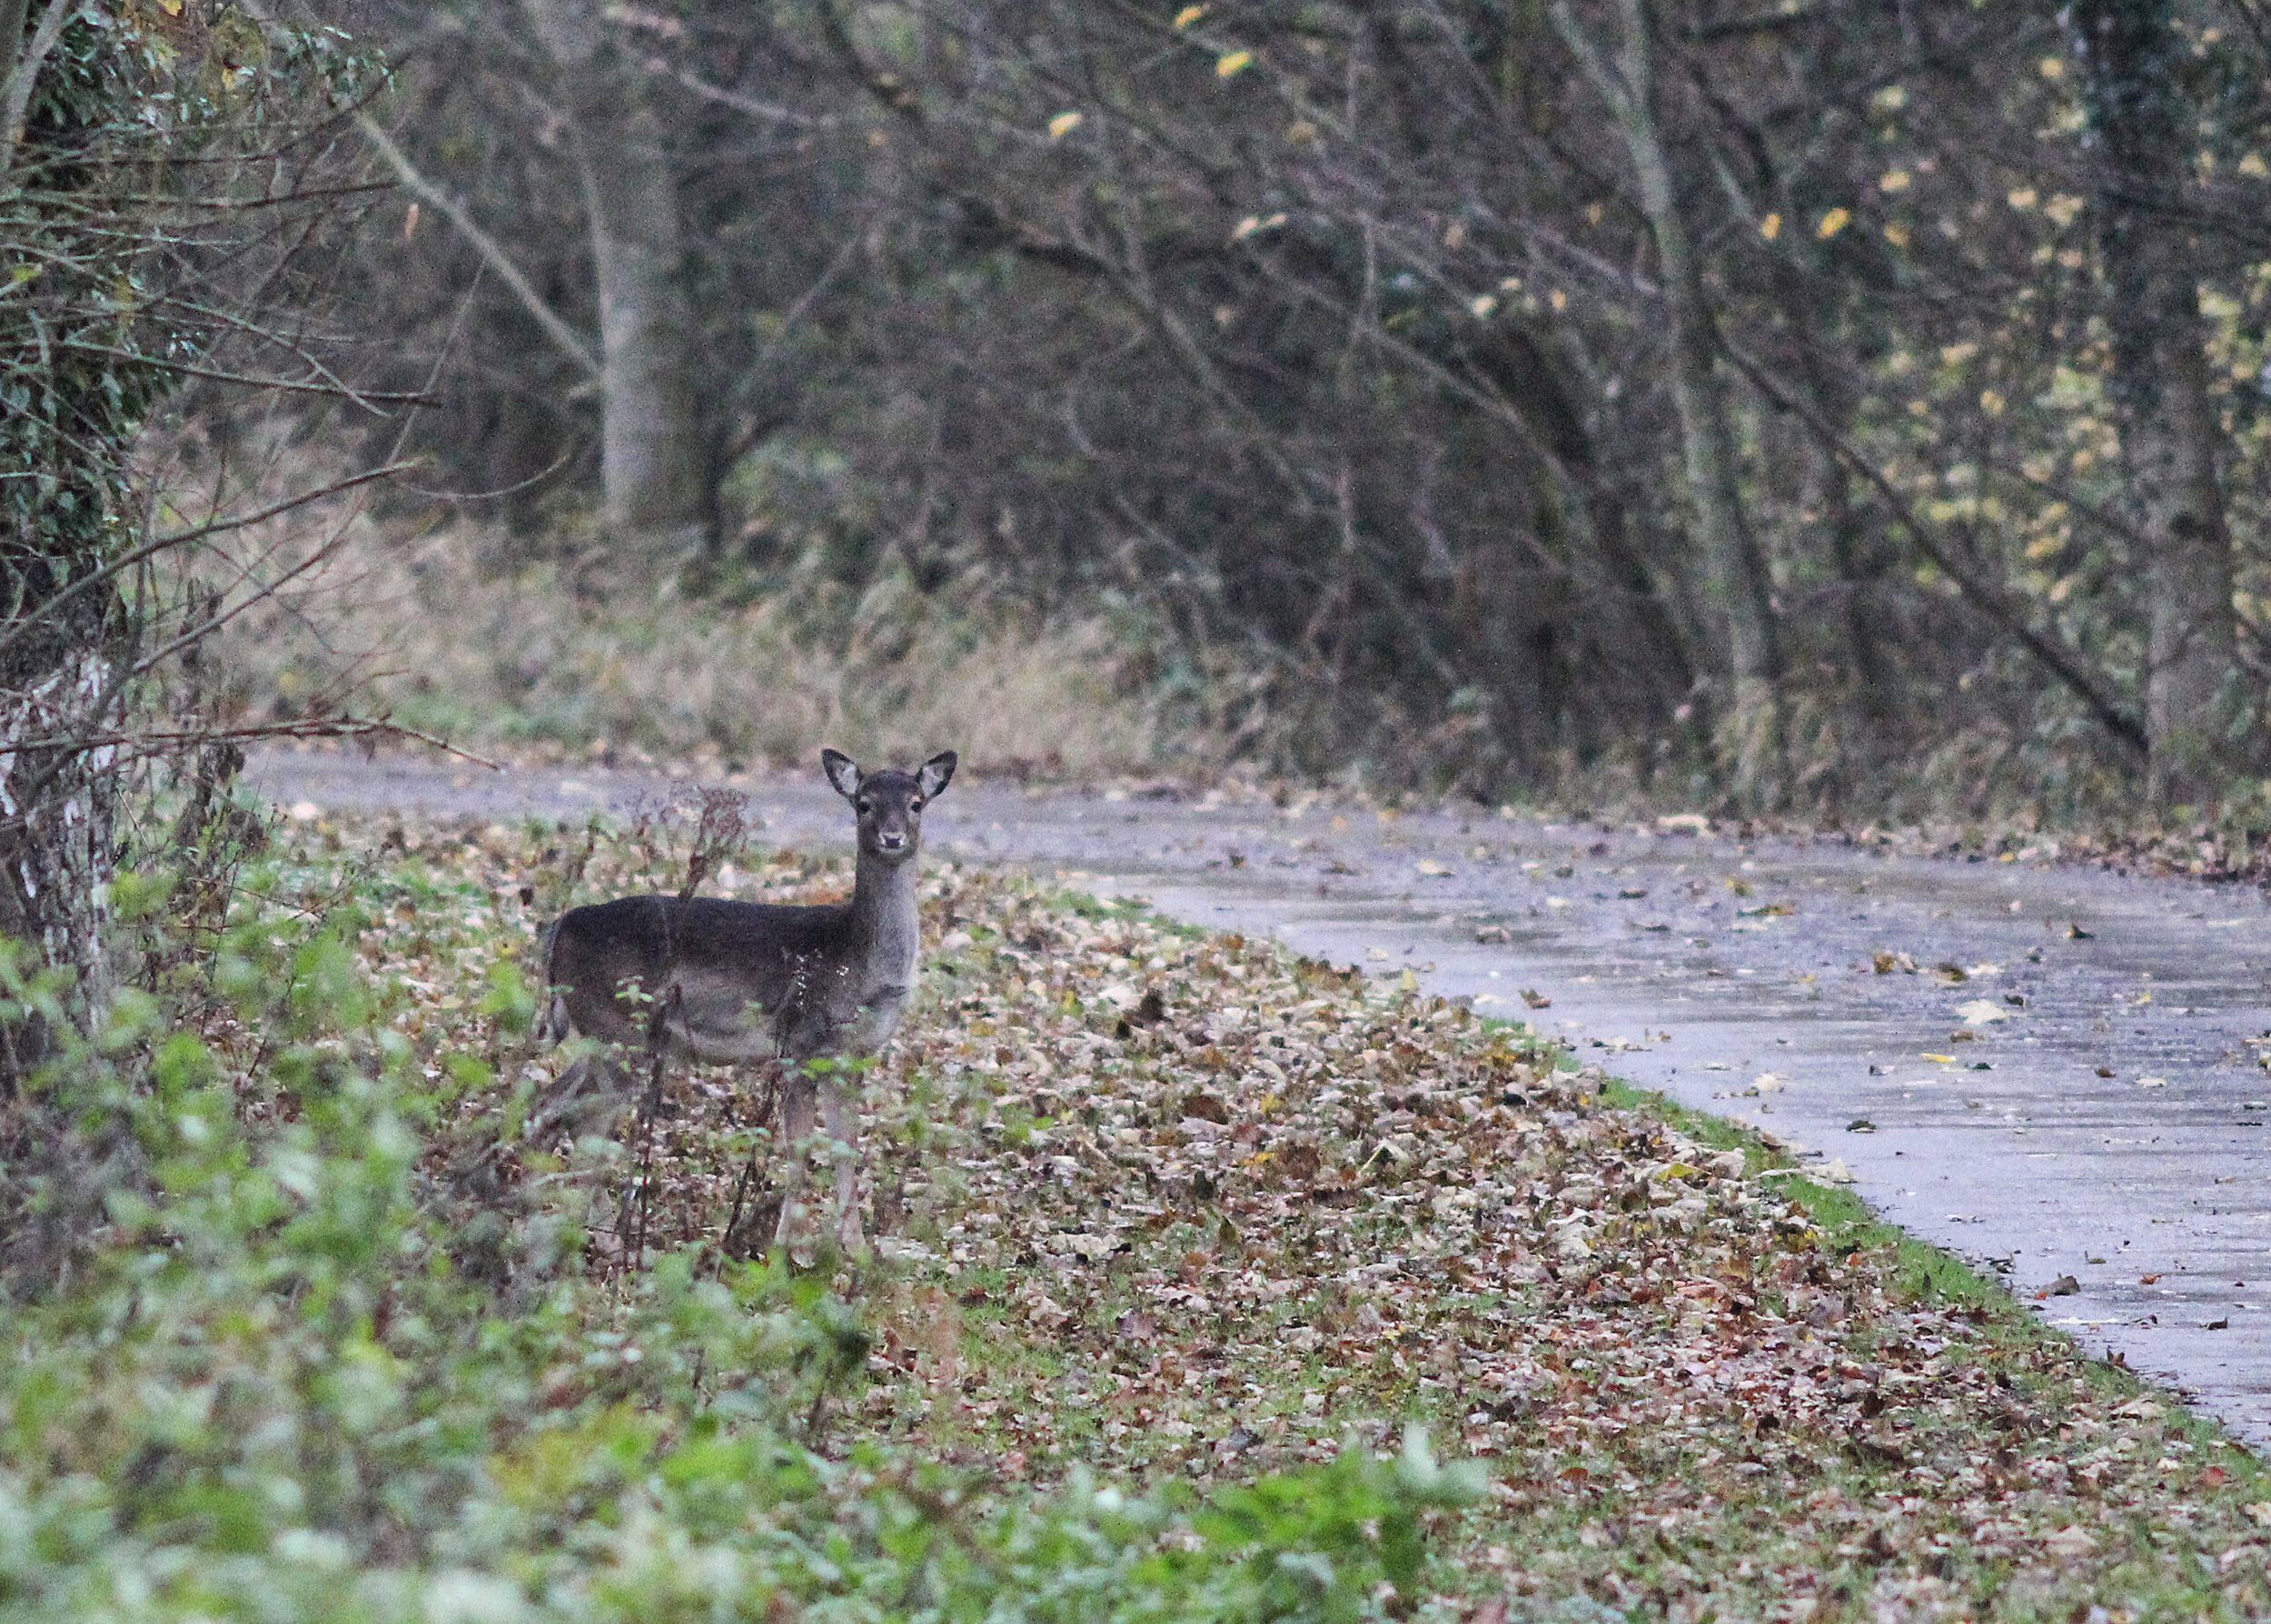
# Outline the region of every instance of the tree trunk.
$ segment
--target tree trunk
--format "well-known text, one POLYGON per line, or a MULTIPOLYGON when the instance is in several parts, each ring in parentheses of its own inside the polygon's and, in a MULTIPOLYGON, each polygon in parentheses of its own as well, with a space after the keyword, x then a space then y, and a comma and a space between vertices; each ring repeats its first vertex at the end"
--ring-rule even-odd
POLYGON ((1688 643, 1633 540, 1626 500, 1603 463, 1599 444, 1567 377, 1567 362, 1522 327, 1502 321, 1465 358, 1469 373, 1527 425, 1529 441, 1541 452, 1571 532, 1572 577, 1587 625, 1587 639, 1617 671, 1614 694, 1639 701, 1623 711, 1624 728, 1642 718, 1650 728, 1682 729, 1681 708, 1693 700, 1694 675, 1688 643))
MULTIPOLYGON (((66 1017, 83 1024, 104 998, 104 906, 115 868, 117 784, 114 748, 43 742, 78 739, 111 730, 114 673, 105 612, 115 596, 104 589, 81 595, 60 615, 47 606, 64 583, 55 558, 33 556, 19 544, 9 549, 5 575, 11 613, 0 618, 0 632, 15 645, 0 665, 0 935, 29 950, 22 967, 27 975, 45 966, 64 970, 74 978, 60 998, 66 1017)), ((18 1024, 0 1025, 0 1092, 10 1087, 52 1053, 54 1034, 45 1017, 32 1014, 18 1024)), ((91 545, 86 567, 99 563, 99 551, 91 545)))
MULTIPOLYGON (((46 971, 65 978, 43 1012, 26 1009, 0 1023, 0 1098, 56 1050, 55 1016, 84 1027, 105 996, 107 899, 117 860, 118 750, 89 741, 116 731, 118 661, 129 649, 116 583, 101 576, 124 532, 115 524, 127 445, 139 420, 145 386, 126 365, 55 351, 50 335, 71 326, 132 267, 134 219, 124 229, 98 192, 41 195, 11 224, 33 236, 51 225, 58 231, 39 250, 72 271, 45 276, 38 292, 16 302, 0 331, 0 367, 11 404, 0 416, 0 460, 11 480, 0 501, 0 937, 16 945, 26 978, 46 971), (68 225, 84 209, 96 223, 73 234, 68 225)), ((0 84, 18 74, 0 145, 23 134, 15 123, 73 10, 54 0, 27 37, 28 5, 0 0, 0 84)), ((64 142, 82 136, 77 107, 59 116, 64 142)), ((59 133, 52 128, 25 137, 35 148, 59 133)))
POLYGON ((19 60, 24 46, 29 0, 0 0, 0 87, 4 87, 19 60))
POLYGON ((2068 16, 2086 67, 2086 102, 2102 162, 2097 200, 2120 436, 2137 529, 2144 539, 2148 631, 2145 697, 2152 793, 2164 805, 2207 803, 2234 767, 2237 671, 2232 548, 2217 469, 2225 438, 2210 383, 2190 233, 2183 214, 2191 158, 2187 106, 2176 77, 2185 51, 2175 35, 2168 0, 2077 0, 2068 16))
POLYGON ((664 558, 699 540, 707 510, 691 380, 690 312, 682 281, 683 262, 675 175, 659 120, 641 75, 617 61, 604 41, 599 6, 588 0, 524 0, 537 36, 560 74, 593 254, 601 338, 603 503, 606 525, 617 537, 642 539, 664 558))
POLYGON ((1641 205, 1654 241, 1671 334, 1670 382, 1680 425, 1687 494, 1715 609, 1725 619, 1733 692, 1726 720, 1732 787, 1739 800, 1750 805, 1772 804, 1781 794, 1785 761, 1779 695, 1785 667, 1766 561, 1743 516, 1737 486, 1737 458, 1716 359, 1717 342, 1700 264, 1688 234, 1655 110, 1652 25, 1646 0, 1618 0, 1622 38, 1612 56, 1600 48, 1577 20, 1568 0, 1556 0, 1551 15, 1607 105, 1635 170, 1641 205))
MULTIPOLYGON (((1864 509, 1854 501, 1850 472, 1837 454, 1816 438, 1803 506, 1828 541, 1837 581, 1849 672, 1860 724, 1873 737, 1896 718, 1893 668, 1882 649, 1872 597, 1884 567, 1879 550, 1869 542, 1864 509)), ((1850 434, 1855 408, 1852 388, 1826 361, 1813 336, 1812 290, 1788 258, 1775 257, 1772 274, 1778 300, 1789 318, 1797 373, 1820 421, 1832 427, 1840 437, 1850 434)))

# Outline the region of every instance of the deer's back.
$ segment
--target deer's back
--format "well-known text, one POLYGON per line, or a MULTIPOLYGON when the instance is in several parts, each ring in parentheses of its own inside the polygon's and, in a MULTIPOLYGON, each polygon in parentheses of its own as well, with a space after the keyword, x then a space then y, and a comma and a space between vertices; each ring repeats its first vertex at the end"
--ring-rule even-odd
POLYGON ((622 996, 630 982, 651 997, 663 997, 673 982, 679 987, 680 1005, 669 1027, 673 1046, 706 1061, 740 1061, 827 1046, 809 1035, 830 1029, 832 1008, 844 999, 853 946, 849 905, 799 906, 697 898, 682 906, 670 896, 641 896, 580 907, 564 914, 553 927, 547 972, 571 1031, 611 1043, 643 1043, 654 1005, 622 996))

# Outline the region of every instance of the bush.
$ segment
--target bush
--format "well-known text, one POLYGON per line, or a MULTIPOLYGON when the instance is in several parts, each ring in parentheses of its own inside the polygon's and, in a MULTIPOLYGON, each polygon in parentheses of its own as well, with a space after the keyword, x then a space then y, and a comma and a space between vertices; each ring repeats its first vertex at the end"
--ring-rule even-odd
MULTIPOLYGON (((108 1153, 13 1188, 20 1210, 80 1213, 67 1263, 20 1270, 0 1376, 0 1619, 659 1619, 754 1618, 1126 1620, 1362 1619, 1414 1589, 1427 1512, 1473 1494, 1472 1471, 1438 1468, 1415 1432, 1392 1462, 1353 1447, 1328 1468, 1262 1480, 1198 1506, 1076 1480, 1035 1499, 984 1490, 914 1458, 865 1451, 833 1460, 818 1446, 818 1421, 860 1377, 868 1340, 853 1310, 812 1282, 681 1250, 630 1278, 560 1270, 514 1312, 452 1264, 449 1233, 421 1163, 473 1055, 432 1067, 389 1022, 391 994, 368 980, 349 946, 361 921, 352 902, 296 926, 273 873, 250 876, 233 920, 199 968, 166 948, 164 887, 130 883, 122 893, 166 999, 147 988, 121 995, 107 1025, 45 1069, 23 1101, 108 1153), (202 1035, 169 1019, 169 999, 208 1010, 202 1035)), ((507 987, 491 1003, 508 1016, 529 1000, 507 987)), ((43 989, 13 976, 19 1010, 43 989)))

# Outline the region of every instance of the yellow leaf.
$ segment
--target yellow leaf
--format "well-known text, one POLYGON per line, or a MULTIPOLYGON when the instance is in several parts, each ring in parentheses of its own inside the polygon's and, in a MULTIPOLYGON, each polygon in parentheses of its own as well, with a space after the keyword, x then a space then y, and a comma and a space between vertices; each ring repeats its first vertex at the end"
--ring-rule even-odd
POLYGON ((160 9, 169 16, 180 16, 183 8, 183 0, 160 0, 160 9))
POLYGON ((1883 229, 1883 235, 1888 242, 1897 248, 1906 248, 1911 243, 1911 234, 1906 227, 1897 223, 1888 223, 1883 229))
POLYGON ((1204 15, 1206 9, 1203 5, 1189 5, 1181 9, 1174 18, 1173 26, 1179 30, 1186 28, 1204 15))
POLYGON ((1553 310, 1560 312, 1567 308, 1568 297, 1564 291, 1557 288, 1551 291, 1549 300, 1553 310))
POLYGON ((1823 215, 1817 228, 1817 237, 1824 240, 1833 237, 1844 229, 1851 219, 1850 212, 1842 206, 1832 208, 1823 215))
POLYGON ((1493 294, 1483 294, 1473 299, 1470 304, 1471 312, 1476 319, 1487 319, 1495 310, 1499 302, 1493 294))
POLYGON ((2047 79, 2055 80, 2062 77, 2065 71, 2065 65, 2061 59, 2054 56, 2043 58, 2038 64, 2041 76, 2047 79))
POLYGON ((1905 170, 1894 170, 1885 174, 1879 182, 1879 189, 1885 193, 1892 193, 1907 190, 1912 183, 1912 176, 1905 170))
POLYGON ((1929 1053, 1922 1053, 1921 1057, 1929 1061, 1943 1064, 1952 1064, 1955 1057, 1951 1055, 1929 1053))
POLYGON ((2012 209, 2023 211, 2033 208, 2037 203, 2038 195, 2035 188, 2024 187, 2012 190, 2008 195, 2008 201, 2012 209))
POLYGON ((1782 224, 1782 220, 1779 213, 1770 213, 1760 224, 1760 233, 1764 240, 1772 241, 1778 237, 1782 224))
POLYGON ((2271 176, 2271 166, 2261 153, 2252 152, 2244 155, 2236 165, 2238 173, 2252 179, 2263 179, 2271 176))
POLYGON ((1076 110, 1059 114, 1051 119, 1047 126, 1051 140, 1059 140, 1082 123, 1084 115, 1076 110))
POLYGON ((1239 50, 1224 54, 1216 61, 1215 71, 1219 78, 1227 79, 1233 77, 1249 66, 1253 59, 1253 53, 1249 50, 1239 50))

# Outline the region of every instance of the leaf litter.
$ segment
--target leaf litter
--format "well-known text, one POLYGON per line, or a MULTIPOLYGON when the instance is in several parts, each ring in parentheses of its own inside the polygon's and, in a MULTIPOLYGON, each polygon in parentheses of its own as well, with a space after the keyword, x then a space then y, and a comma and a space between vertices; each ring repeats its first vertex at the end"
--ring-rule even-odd
MULTIPOLYGON (((1273 943, 1195 934, 1138 909, 1052 894, 1026 880, 940 862, 923 880, 927 967, 922 1005, 863 1081, 873 1263, 838 1277, 869 1319, 868 1384, 835 1435, 838 1449, 889 1440, 997 1482, 1052 1483, 1079 1471, 1205 1487, 1331 1456, 1353 1437, 1385 1451, 1412 1419, 1493 1472, 1491 1502, 1444 1525, 1428 1616, 1502 1621, 1580 1603, 1637 1618, 2246 1618, 2271 1612, 2271 1483, 2236 1443, 2027 1319, 2003 1292, 1881 1226, 1759 1141, 1625 1091, 1530 1035, 1416 992, 1413 980, 1297 959, 1273 943)), ((292 831, 317 862, 372 862, 403 899, 370 922, 361 950, 411 996, 400 1022, 446 1094, 454 1056, 485 1042, 501 1079, 456 1097, 432 1156, 486 1143, 499 1188, 586 1214, 585 1268, 620 1268, 674 1244, 746 1252, 752 1226, 729 1233, 769 1134, 759 1086, 729 1071, 672 1066, 647 1148, 643 1250, 631 1258, 608 1223, 635 1170, 629 1113, 612 1140, 535 1142, 527 1108, 561 1061, 513 1047, 492 1013, 548 910, 628 889, 675 889, 668 819, 613 833, 324 818, 292 831)), ((776 852, 719 871, 711 893, 797 902, 844 894, 848 866, 776 852)))

